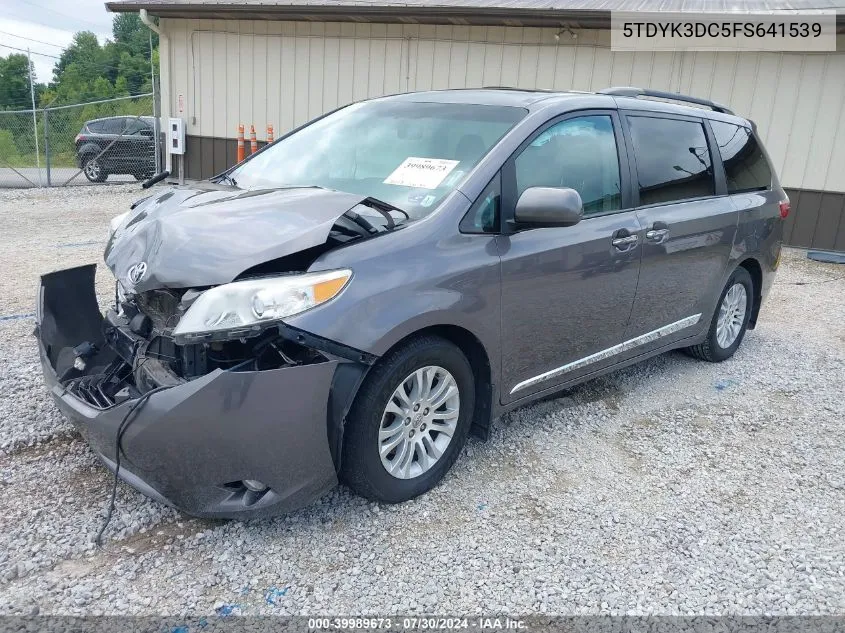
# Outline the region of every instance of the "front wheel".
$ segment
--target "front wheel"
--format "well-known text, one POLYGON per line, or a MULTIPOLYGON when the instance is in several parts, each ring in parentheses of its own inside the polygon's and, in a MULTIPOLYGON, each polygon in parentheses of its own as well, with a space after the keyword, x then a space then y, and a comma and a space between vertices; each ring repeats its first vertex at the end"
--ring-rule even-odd
POLYGON ((345 428, 341 477, 355 492, 370 499, 391 503, 406 501, 428 491, 439 482, 455 461, 468 435, 475 403, 473 372, 465 356, 455 345, 439 337, 424 336, 413 340, 386 355, 372 371, 356 397, 345 428))
POLYGON ((753 282, 749 273, 744 267, 738 267, 729 278, 722 292, 705 341, 698 345, 687 348, 688 353, 697 358, 710 362, 720 362, 733 356, 741 343, 747 330, 753 306, 753 282))

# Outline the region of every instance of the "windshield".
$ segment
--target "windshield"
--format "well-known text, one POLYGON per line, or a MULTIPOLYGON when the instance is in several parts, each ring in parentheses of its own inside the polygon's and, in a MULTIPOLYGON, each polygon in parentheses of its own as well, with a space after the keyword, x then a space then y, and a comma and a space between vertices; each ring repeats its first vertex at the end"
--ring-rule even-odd
POLYGON ((354 104, 332 114, 277 142, 229 174, 237 187, 246 189, 291 186, 317 186, 376 198, 406 211, 413 218, 422 217, 432 210, 444 196, 453 190, 479 161, 527 112, 522 108, 466 104, 424 103, 390 100, 378 100, 354 104))

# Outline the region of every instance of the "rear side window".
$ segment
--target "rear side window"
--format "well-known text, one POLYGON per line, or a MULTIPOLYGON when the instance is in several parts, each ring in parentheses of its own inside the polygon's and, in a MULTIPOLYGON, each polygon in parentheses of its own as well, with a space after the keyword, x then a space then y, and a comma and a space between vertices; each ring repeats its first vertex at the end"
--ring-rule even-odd
POLYGON ((723 122, 710 120, 710 124, 715 137, 724 166, 727 182, 728 193, 736 193, 769 189, 772 181, 772 173, 767 160, 753 133, 747 128, 723 122))
POLYGON ((697 122, 651 117, 629 116, 628 120, 635 152, 640 200, 641 205, 664 203, 713 195, 715 191, 712 163, 703 126, 697 122))

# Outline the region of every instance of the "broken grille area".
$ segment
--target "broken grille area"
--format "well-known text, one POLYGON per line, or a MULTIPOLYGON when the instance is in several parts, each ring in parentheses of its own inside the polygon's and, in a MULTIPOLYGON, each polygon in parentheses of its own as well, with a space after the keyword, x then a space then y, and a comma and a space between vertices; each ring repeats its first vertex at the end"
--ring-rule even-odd
POLYGON ((101 372, 94 373, 71 380, 67 385, 67 390, 72 394, 93 408, 102 410, 107 409, 123 401, 140 395, 129 380, 132 372, 130 365, 120 358, 116 358, 101 372))
POLYGON ((157 289, 138 294, 134 298, 137 308, 151 320, 153 328, 162 331, 175 327, 181 317, 180 304, 184 292, 166 289, 157 289))

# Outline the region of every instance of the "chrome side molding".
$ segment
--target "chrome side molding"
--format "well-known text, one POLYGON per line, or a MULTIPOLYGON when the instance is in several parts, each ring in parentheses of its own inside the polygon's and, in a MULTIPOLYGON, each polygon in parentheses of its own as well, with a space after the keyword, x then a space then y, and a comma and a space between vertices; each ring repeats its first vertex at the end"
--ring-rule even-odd
POLYGON ((593 354, 548 371, 523 381, 515 385, 509 393, 513 394, 521 390, 584 367, 590 364, 601 361, 629 350, 646 344, 674 333, 698 323, 702 315, 699 313, 685 318, 593 354))

